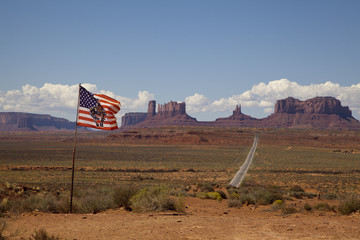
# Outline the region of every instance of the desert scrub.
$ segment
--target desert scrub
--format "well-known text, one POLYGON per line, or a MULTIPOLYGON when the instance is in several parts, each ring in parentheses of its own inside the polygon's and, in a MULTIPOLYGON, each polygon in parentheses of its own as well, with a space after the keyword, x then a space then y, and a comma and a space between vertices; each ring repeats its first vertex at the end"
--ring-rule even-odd
POLYGON ((75 193, 73 200, 73 213, 97 213, 108 209, 115 208, 115 205, 112 196, 112 189, 107 187, 100 188, 89 188, 80 190, 75 193))
POLYGON ((254 191, 255 198, 257 203, 261 205, 263 205, 272 204, 274 201, 279 200, 283 200, 283 198, 282 194, 279 190, 275 189, 270 189, 264 188, 256 191, 254 191))
POLYGON ((181 213, 185 213, 185 207, 186 209, 185 202, 185 198, 184 196, 180 196, 176 198, 175 201, 174 205, 175 209, 175 211, 181 213))
POLYGON ((241 200, 239 199, 229 199, 228 202, 228 207, 237 208, 243 207, 242 206, 243 204, 241 200))
POLYGON ((286 206, 282 208, 282 213, 286 215, 293 214, 298 212, 296 208, 288 206, 286 206))
POLYGON ((312 211, 312 207, 309 203, 305 203, 304 205, 304 209, 309 212, 310 211, 312 211))
POLYGON ((222 199, 227 199, 227 196, 225 192, 221 190, 217 190, 216 192, 219 193, 222 199))
POLYGON ((296 185, 292 186, 289 190, 291 192, 305 192, 305 191, 302 187, 298 185, 296 185))
POLYGON ((275 201, 274 201, 271 207, 271 210, 278 210, 283 208, 284 206, 284 202, 281 200, 277 200, 275 201))
POLYGON ((149 212, 168 211, 166 210, 175 211, 180 211, 176 209, 176 201, 170 197, 170 191, 168 187, 164 185, 160 185, 158 186, 149 187, 141 190, 135 195, 130 199, 130 205, 133 210, 139 212, 149 212))
POLYGON ((38 193, 40 194, 31 195, 30 197, 23 199, 16 199, 9 202, 11 212, 18 213, 29 212, 33 211, 50 212, 58 212, 58 208, 56 196, 51 193, 38 193))
POLYGON ((219 193, 217 192, 210 192, 206 193, 209 199, 212 199, 220 201, 223 199, 219 193))
POLYGON ((240 199, 240 198, 239 194, 235 192, 233 192, 229 195, 229 199, 231 200, 235 200, 233 199, 238 200, 240 199))
POLYGON ((348 215, 354 212, 360 211, 360 197, 358 194, 352 193, 354 194, 349 194, 344 197, 344 199, 342 199, 338 207, 339 212, 345 215, 348 215))
POLYGON ((314 208, 315 210, 326 211, 335 211, 333 206, 332 208, 328 203, 319 203, 315 205, 314 208))
POLYGON ((200 189, 201 192, 213 192, 214 190, 213 184, 211 183, 199 183, 197 184, 200 189))
POLYGON ((127 210, 131 210, 130 203, 130 199, 136 194, 138 190, 137 187, 129 185, 123 185, 115 188, 113 193, 112 195, 114 203, 116 207, 123 207, 127 210))
POLYGON ((4 213, 9 209, 8 198, 3 198, 0 203, 0 217, 2 217, 3 213, 4 213))
POLYGON ((256 202, 256 198, 254 194, 250 193, 246 194, 244 194, 240 196, 240 199, 239 199, 242 204, 246 204, 245 203, 248 205, 251 204, 255 204, 256 202))
POLYGON ((322 195, 320 195, 321 199, 332 200, 334 200, 338 198, 337 194, 333 193, 326 193, 322 195))
POLYGON ((312 198, 317 196, 316 194, 305 192, 305 191, 301 186, 297 185, 293 186, 289 189, 289 195, 292 197, 294 197, 298 199, 302 199, 303 197, 312 198))
POLYGON ((221 193, 215 192, 198 192, 196 195, 197 198, 204 199, 211 199, 221 201, 223 199, 220 194, 221 193))
POLYGON ((35 233, 28 239, 31 240, 60 240, 60 238, 53 235, 49 235, 45 229, 41 228, 41 229, 35 231, 35 233))
POLYGON ((0 221, 0 240, 4 240, 8 239, 4 236, 3 235, 4 230, 7 228, 7 225, 5 221, 0 221))
POLYGON ((197 194, 196 192, 196 197, 202 199, 208 199, 208 197, 207 193, 203 192, 198 192, 197 194))

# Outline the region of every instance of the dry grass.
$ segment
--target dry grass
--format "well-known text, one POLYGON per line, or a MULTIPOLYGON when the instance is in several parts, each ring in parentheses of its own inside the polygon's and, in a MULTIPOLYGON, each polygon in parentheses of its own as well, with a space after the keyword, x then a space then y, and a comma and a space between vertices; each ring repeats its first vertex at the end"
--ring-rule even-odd
MULTIPOLYGON (((267 186, 274 185, 287 189, 295 185, 301 186, 307 194, 326 196, 335 196, 348 192, 360 192, 359 186, 360 176, 359 147, 360 133, 348 131, 324 131, 257 129, 222 128, 163 127, 162 128, 135 130, 130 133, 121 133, 108 137, 106 132, 80 133, 77 146, 75 181, 75 192, 79 193, 81 189, 98 189, 103 186, 113 186, 131 183, 139 189, 164 183, 173 189, 182 189, 186 186, 197 185, 205 191, 212 192, 214 185, 226 186, 244 161, 251 146, 255 132, 260 132, 260 139, 253 163, 245 179, 247 185, 267 186), (191 142, 195 137, 207 140, 195 144, 191 142)), ((69 194, 71 175, 72 139, 74 133, 62 132, 60 133, 0 133, 0 183, 8 182, 13 185, 26 186, 30 188, 36 187, 54 193, 69 194)), ((241 201, 268 204, 278 199, 267 197, 267 193, 259 191, 241 195, 241 201)), ((25 193, 19 193, 0 189, 0 196, 9 198, 26 197, 25 193)), ((309 197, 300 191, 294 192, 299 197, 309 197)), ((88 198, 88 206, 92 205, 92 200, 88 198)), ((91 211, 101 211, 100 207, 91 211)), ((105 202, 112 202, 109 198, 105 202)))

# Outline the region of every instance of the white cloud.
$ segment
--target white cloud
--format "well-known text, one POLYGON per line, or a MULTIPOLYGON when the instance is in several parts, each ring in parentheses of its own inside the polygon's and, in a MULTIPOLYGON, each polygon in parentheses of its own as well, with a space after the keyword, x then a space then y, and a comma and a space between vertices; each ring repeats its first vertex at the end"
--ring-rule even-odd
POLYGON ((196 95, 186 98, 187 109, 189 113, 193 113, 200 112, 199 109, 204 109, 215 112, 221 111, 225 112, 234 110, 236 105, 239 104, 243 107, 256 108, 263 109, 263 112, 267 115, 273 112, 273 108, 277 100, 286 98, 290 96, 302 100, 304 100, 318 96, 331 96, 336 98, 341 101, 343 106, 349 106, 356 118, 360 113, 360 84, 349 86, 341 86, 337 83, 327 82, 319 84, 301 85, 295 82, 292 82, 287 79, 281 79, 268 82, 268 83, 261 82, 253 86, 251 89, 237 95, 226 98, 221 98, 212 102, 201 94, 202 99, 207 99, 207 101, 187 101, 196 99, 196 95))
MULTIPOLYGON (((42 87, 39 88, 28 84, 23 86, 21 90, 11 90, 4 93, 0 91, 0 111, 13 112, 25 112, 45 114, 50 114, 55 116, 64 117, 73 120, 76 118, 76 111, 78 96, 78 85, 71 85, 73 86, 66 85, 45 83, 42 87)), ((98 90, 96 85, 92 84, 82 84, 87 90, 93 93, 98 93, 105 94, 120 101, 122 105, 122 110, 118 116, 124 115, 124 110, 129 111, 135 111, 141 109, 143 110, 147 105, 149 100, 154 100, 154 95, 146 91, 139 91, 137 98, 127 98, 119 96, 110 91, 98 90)))
MULTIPOLYGON (((211 113, 230 112, 234 110, 236 105, 240 104, 244 113, 247 114, 247 109, 254 108, 262 111, 264 117, 272 113, 276 101, 290 96, 302 100, 304 100, 318 96, 331 96, 340 100, 343 106, 349 106, 355 118, 359 119, 360 111, 360 83, 350 86, 341 86, 336 83, 328 82, 317 84, 302 85, 285 79, 281 79, 268 82, 268 83, 261 82, 255 85, 249 90, 243 92, 229 97, 224 97, 213 101, 199 92, 185 98, 187 111, 190 115, 196 113, 202 113, 206 112, 211 113)), ((19 90, 12 90, 5 92, 0 92, 0 111, 15 111, 19 112, 44 113, 75 120, 78 91, 78 85, 66 85, 46 83, 40 88, 27 84, 19 90)), ((103 93, 120 101, 122 105, 121 110, 118 115, 119 117, 128 112, 146 112, 149 100, 155 100, 154 94, 145 91, 139 91, 136 97, 130 98, 117 95, 110 91, 98 90, 96 85, 92 84, 82 84, 86 89, 93 93, 103 93)))
POLYGON ((119 96, 116 97, 121 103, 123 111, 123 112, 134 111, 144 110, 148 106, 148 102, 152 100, 154 100, 154 94, 150 93, 147 91, 139 91, 136 99, 123 97, 119 96))
POLYGON ((190 96, 185 98, 185 102, 187 106, 187 111, 190 112, 204 112, 209 111, 210 102, 208 98, 201 94, 196 93, 192 96, 190 96))

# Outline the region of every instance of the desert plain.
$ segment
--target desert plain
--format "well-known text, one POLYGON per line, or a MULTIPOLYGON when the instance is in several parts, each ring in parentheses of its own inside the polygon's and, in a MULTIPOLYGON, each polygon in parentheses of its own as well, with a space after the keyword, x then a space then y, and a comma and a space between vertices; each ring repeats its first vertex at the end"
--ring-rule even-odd
POLYGON ((345 215, 339 208, 348 195, 357 196, 360 192, 360 131, 252 128, 188 127, 159 127, 107 132, 79 132, 77 138, 75 164, 74 195, 86 194, 96 196, 100 203, 106 192, 119 186, 130 186, 138 189, 160 186, 170 189, 172 197, 183 199, 182 211, 171 210, 163 211, 130 211, 122 206, 89 212, 79 211, 70 214, 66 208, 70 196, 74 132, 68 131, 44 132, 0 132, 0 189, 2 209, 0 216, 3 239, 35 239, 34 233, 40 229, 59 239, 360 239, 360 214, 358 210, 345 215), (66 201, 64 209, 45 211, 37 208, 19 211, 16 205, 21 205, 28 197, 50 194, 66 201), (255 134, 259 134, 259 143, 251 166, 239 189, 230 188, 228 184, 244 161, 251 147, 255 134), (247 195, 266 191, 280 193, 275 201, 267 202, 248 199, 234 205, 232 201, 247 195), (216 192, 226 194, 221 198, 213 199, 206 197, 206 192, 216 192), (100 195, 93 189, 105 189, 100 195))

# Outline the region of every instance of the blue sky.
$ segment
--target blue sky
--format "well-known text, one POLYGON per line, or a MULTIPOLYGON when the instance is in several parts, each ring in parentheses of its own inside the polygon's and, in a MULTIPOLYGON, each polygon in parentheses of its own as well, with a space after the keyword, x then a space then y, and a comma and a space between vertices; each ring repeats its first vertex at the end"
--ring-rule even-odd
POLYGON ((97 92, 105 92, 123 102, 122 113, 136 111, 146 111, 148 100, 154 99, 159 103, 174 101, 186 101, 188 113, 199 120, 214 120, 218 117, 228 117, 237 104, 241 104, 243 113, 256 117, 264 117, 270 114, 277 99, 293 96, 303 100, 320 95, 329 95, 337 98, 353 110, 353 115, 359 119, 360 111, 360 1, 334 1, 328 0, 304 1, 256 0, 252 1, 172 0, 94 1, 2 1, 0 3, 0 111, 20 111, 50 114, 74 120, 76 104, 76 84, 87 83, 90 90, 97 92))

